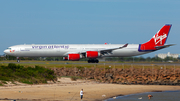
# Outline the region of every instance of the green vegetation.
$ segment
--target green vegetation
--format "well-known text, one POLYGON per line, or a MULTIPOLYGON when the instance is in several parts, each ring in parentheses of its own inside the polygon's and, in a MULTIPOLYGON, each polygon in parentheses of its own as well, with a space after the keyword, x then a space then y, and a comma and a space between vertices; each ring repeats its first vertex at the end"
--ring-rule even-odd
POLYGON ((17 81, 28 84, 32 84, 47 83, 47 81, 51 80, 54 81, 57 79, 54 73, 54 71, 49 69, 38 66, 33 67, 35 68, 29 67, 27 67, 27 68, 23 66, 14 64, 15 63, 9 63, 8 66, 2 65, 0 65, 0 82, 1 80, 4 85, 5 81, 13 81, 11 82, 17 81))
POLYGON ((83 71, 84 69, 84 67, 80 66, 75 67, 80 71, 83 71))
POLYGON ((76 76, 71 76, 71 80, 74 81, 76 81, 78 79, 82 79, 82 77, 76 76))

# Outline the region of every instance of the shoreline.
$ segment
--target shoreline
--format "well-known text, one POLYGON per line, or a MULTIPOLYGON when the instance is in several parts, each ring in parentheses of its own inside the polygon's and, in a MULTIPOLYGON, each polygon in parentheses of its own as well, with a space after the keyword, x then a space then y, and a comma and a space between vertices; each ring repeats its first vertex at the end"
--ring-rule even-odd
POLYGON ((0 87, 0 95, 1 93, 0 99, 6 99, 4 98, 11 99, 19 99, 41 101, 50 101, 54 100, 61 101, 69 101, 69 100, 73 101, 80 100, 80 96, 79 94, 81 89, 84 89, 84 96, 83 100, 89 101, 93 101, 106 100, 116 96, 123 96, 132 94, 136 94, 149 92, 162 91, 171 91, 180 90, 180 86, 158 85, 127 85, 115 84, 111 84, 97 83, 93 81, 87 81, 83 80, 71 81, 70 78, 63 78, 59 79, 60 82, 55 84, 51 84, 31 85, 20 85, 5 87, 0 87), (101 95, 105 95, 104 97, 101 95))
MULTIPOLYGON (((125 95, 120 95, 115 97, 118 98, 119 100, 119 97, 126 97, 135 95, 139 95, 146 94, 147 93, 148 96, 148 93, 159 93, 170 92, 180 92, 180 90, 166 90, 164 91, 154 91, 148 92, 137 93, 125 95)), ((112 98, 116 96, 111 96, 113 97, 111 97, 105 100, 111 100, 114 99, 112 98)))
MULTIPOLYGON (((155 90, 145 92, 147 91, 143 92, 138 93, 140 92, 137 93, 137 92, 123 95, 123 94, 112 96, 106 99, 99 99, 102 100, 114 100, 118 98, 119 100, 119 97, 127 97, 133 95, 137 95, 146 94, 146 92, 148 96, 148 93, 157 93, 170 92, 180 92, 180 88, 179 90, 172 89, 174 90, 160 90, 162 91, 158 90, 157 91, 155 90), (115 99, 112 97, 117 97, 115 99)), ((150 84, 150 86, 151 86, 151 85, 150 84)), ((179 87, 178 86, 178 88, 179 88, 179 87)))

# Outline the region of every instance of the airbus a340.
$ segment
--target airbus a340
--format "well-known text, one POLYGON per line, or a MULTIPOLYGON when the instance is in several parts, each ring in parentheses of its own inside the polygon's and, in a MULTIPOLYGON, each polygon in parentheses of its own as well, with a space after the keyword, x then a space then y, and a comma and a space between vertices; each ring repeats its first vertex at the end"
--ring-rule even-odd
POLYGON ((17 58, 18 63, 19 61, 19 57, 63 57, 64 60, 78 61, 79 60, 82 58, 89 58, 88 63, 97 63, 100 61, 96 58, 103 57, 122 57, 135 56, 144 54, 155 51, 174 45, 174 44, 165 45, 170 29, 172 25, 168 24, 162 27, 148 42, 141 44, 32 44, 26 45, 28 44, 22 45, 18 45, 12 46, 3 51, 5 52, 4 53, 11 56, 16 56, 17 58))

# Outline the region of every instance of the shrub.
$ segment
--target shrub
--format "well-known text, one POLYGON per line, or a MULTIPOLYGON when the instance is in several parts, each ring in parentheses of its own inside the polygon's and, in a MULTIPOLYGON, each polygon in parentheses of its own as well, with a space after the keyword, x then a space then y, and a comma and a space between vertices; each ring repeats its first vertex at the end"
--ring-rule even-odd
POLYGON ((44 68, 39 66, 35 66, 35 68, 29 67, 25 68, 24 66, 17 65, 13 63, 9 63, 8 66, 4 66, 0 65, 0 80, 7 81, 18 81, 24 83, 31 84, 36 83, 34 84, 43 83, 47 83, 48 80, 52 80, 54 81, 58 79, 56 77, 54 71, 47 68, 44 68))
POLYGON ((76 81, 78 79, 82 79, 82 77, 76 76, 71 76, 71 80, 74 81, 76 81))
POLYGON ((74 81, 78 80, 77 79, 77 77, 75 76, 71 76, 71 80, 74 81))

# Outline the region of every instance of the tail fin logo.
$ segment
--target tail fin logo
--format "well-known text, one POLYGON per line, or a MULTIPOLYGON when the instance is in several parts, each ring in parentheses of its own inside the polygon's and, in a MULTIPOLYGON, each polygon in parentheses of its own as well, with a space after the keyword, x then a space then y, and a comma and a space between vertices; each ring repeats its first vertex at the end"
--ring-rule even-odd
POLYGON ((162 45, 163 38, 164 39, 168 38, 167 37, 167 34, 163 33, 164 34, 159 36, 158 33, 159 35, 159 30, 156 35, 153 36, 155 44, 157 45, 158 43, 162 45))
POLYGON ((164 25, 150 40, 148 42, 141 44, 140 44, 139 48, 140 46, 139 51, 149 51, 160 50, 155 47, 160 46, 164 46, 165 43, 169 33, 170 29, 172 25, 164 25))

